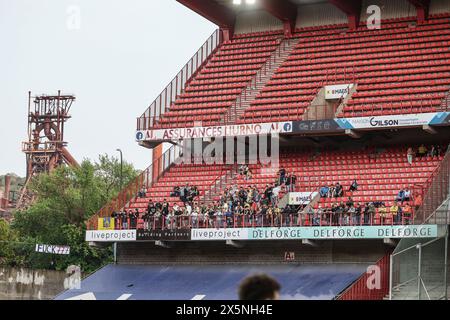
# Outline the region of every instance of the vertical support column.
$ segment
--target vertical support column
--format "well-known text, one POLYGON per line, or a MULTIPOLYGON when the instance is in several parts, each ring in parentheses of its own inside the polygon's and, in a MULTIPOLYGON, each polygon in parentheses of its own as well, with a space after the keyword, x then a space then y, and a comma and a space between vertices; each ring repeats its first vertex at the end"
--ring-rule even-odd
POLYGON ((449 284, 448 283, 448 245, 449 229, 447 224, 446 229, 445 238, 445 242, 444 251, 445 249, 444 256, 444 268, 445 266, 444 273, 444 284, 445 288, 444 295, 445 300, 448 300, 448 288, 449 284))
POLYGON ((152 180, 151 182, 153 183, 157 178, 161 172, 162 168, 157 160, 161 157, 163 148, 163 144, 162 143, 152 149, 152 161, 153 165, 152 180))
POLYGON ((416 248, 418 249, 418 278, 417 276, 418 282, 417 286, 418 292, 418 300, 421 300, 421 271, 422 253, 422 245, 423 244, 419 243, 416 248))

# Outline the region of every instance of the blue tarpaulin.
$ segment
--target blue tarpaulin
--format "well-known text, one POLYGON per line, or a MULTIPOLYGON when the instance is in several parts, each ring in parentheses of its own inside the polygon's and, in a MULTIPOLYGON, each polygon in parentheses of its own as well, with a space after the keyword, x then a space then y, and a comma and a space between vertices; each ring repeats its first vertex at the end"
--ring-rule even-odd
POLYGON ((55 300, 74 299, 86 299, 109 300, 125 299, 136 300, 189 300, 193 299, 216 300, 238 300, 237 289, 243 278, 254 273, 266 273, 277 279, 281 286, 281 299, 289 299, 310 300, 315 299, 328 300, 332 299, 366 271, 367 266, 355 264, 322 265, 202 265, 157 266, 151 265, 108 265, 83 280, 79 289, 70 289, 57 296, 55 300))

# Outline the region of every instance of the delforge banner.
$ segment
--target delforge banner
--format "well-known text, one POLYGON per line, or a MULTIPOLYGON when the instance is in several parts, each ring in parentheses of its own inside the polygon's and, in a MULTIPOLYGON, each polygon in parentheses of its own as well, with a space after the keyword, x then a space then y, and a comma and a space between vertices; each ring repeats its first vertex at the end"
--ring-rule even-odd
POLYGON ((438 230, 437 225, 411 225, 407 226, 362 226, 340 227, 284 227, 276 228, 272 227, 262 228, 240 228, 218 229, 192 229, 191 240, 204 240, 208 241, 215 240, 293 240, 308 239, 312 240, 337 239, 373 239, 396 238, 435 238, 438 234, 438 230))

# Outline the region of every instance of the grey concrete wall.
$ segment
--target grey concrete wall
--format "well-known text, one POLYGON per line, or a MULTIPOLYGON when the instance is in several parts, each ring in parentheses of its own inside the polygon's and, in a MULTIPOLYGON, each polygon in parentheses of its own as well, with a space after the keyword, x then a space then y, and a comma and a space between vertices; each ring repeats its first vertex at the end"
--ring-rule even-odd
POLYGON ((67 275, 64 271, 38 270, 34 270, 19 268, 0 267, 0 300, 46 300, 51 299, 60 292, 64 290, 64 281, 67 275))
POLYGON ((239 242, 243 248, 238 248, 226 245, 225 241, 209 242, 172 242, 170 248, 157 247, 154 242, 118 243, 118 263, 125 264, 200 264, 253 264, 312 263, 356 263, 369 264, 375 262, 385 255, 389 249, 381 240, 363 240, 359 241, 349 240, 341 240, 337 241, 326 241, 316 242, 317 246, 304 245, 301 241, 251 241, 239 242), (295 258, 294 262, 285 262, 284 258, 285 252, 295 252, 295 258))

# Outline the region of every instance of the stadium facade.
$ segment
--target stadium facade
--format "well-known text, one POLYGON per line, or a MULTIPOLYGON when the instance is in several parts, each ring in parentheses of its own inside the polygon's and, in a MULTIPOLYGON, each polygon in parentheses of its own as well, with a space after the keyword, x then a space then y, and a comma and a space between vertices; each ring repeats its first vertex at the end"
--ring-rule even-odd
POLYGON ((447 299, 449 199, 450 179, 450 0, 328 0, 257 0, 253 5, 243 1, 219 0, 177 0, 182 4, 220 26, 137 120, 136 142, 153 152, 153 162, 147 169, 89 221, 85 239, 95 245, 114 245, 117 264, 108 266, 83 281, 81 289, 70 290, 60 295, 58 299, 90 297, 116 299, 125 295, 130 299, 237 299, 236 285, 244 276, 257 271, 271 273, 282 282, 282 299, 447 299), (236 191, 239 206, 240 189, 246 191, 241 211, 231 209, 227 199, 230 189, 236 191), (187 211, 185 191, 196 186, 191 208, 187 211), (273 160, 269 164, 254 156, 257 152, 273 160), (191 288, 183 294, 173 288, 191 288), (260 198, 250 197, 255 191, 259 190, 260 198))

